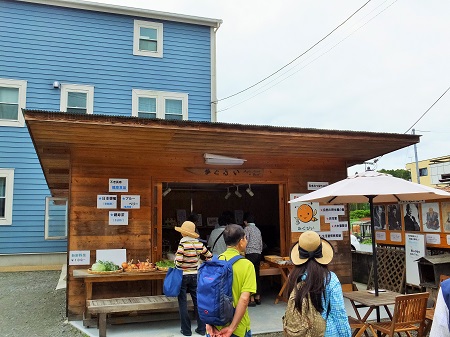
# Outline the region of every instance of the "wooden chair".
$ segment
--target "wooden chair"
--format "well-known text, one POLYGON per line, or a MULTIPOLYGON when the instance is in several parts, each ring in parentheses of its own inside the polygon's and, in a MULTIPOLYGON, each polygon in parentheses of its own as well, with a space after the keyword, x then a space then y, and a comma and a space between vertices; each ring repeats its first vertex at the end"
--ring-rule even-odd
MULTIPOLYGON (((425 322, 424 336, 426 336, 429 332, 430 331, 434 315, 436 303, 436 300, 432 308, 428 308, 426 309, 425 322)), ((450 278, 450 276, 448 275, 440 275, 440 279, 438 288, 437 293, 439 293, 440 288, 440 284, 445 280, 449 278, 450 278)))
POLYGON ((371 322, 370 325, 374 330, 381 332, 383 337, 388 336, 393 337, 395 333, 405 332, 408 337, 412 337, 410 331, 417 331, 417 336, 422 337, 425 326, 425 317, 427 302, 429 295, 428 291, 424 293, 421 293, 402 295, 396 297, 393 316, 391 321, 381 322, 371 322))
POLYGON ((372 327, 367 323, 365 323, 356 318, 349 316, 348 317, 349 325, 353 332, 351 337, 358 337, 362 336, 364 332, 368 329, 371 331, 373 336, 376 336, 376 334, 372 327))

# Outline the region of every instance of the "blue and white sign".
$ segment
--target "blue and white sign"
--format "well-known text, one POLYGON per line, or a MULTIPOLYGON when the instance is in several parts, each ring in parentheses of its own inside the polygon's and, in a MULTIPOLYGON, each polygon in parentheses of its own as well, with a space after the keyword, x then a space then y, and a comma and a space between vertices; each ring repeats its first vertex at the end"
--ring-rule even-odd
POLYGON ((128 192, 128 179, 114 178, 110 178, 109 181, 109 192, 128 192))
POLYGON ((97 208, 100 209, 116 209, 117 207, 117 195, 97 195, 97 208))
POLYGON ((128 225, 128 212, 126 211, 110 211, 109 214, 109 225, 128 225))
POLYGON ((140 209, 140 195, 122 195, 121 198, 121 208, 124 209, 140 209))
POLYGON ((69 251, 69 265, 90 265, 90 251, 88 250, 79 251, 81 250, 75 250, 73 251, 69 251))

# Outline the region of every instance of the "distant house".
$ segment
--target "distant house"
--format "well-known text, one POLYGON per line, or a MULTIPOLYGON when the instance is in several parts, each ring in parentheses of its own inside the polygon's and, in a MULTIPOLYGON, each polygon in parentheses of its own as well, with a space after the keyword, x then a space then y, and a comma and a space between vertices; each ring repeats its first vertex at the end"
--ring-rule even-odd
POLYGON ((420 179, 420 184, 436 188, 437 187, 446 189, 450 184, 450 155, 445 156, 437 157, 419 161, 417 167, 415 162, 407 163, 405 168, 411 172, 411 180, 414 182, 418 182, 418 175, 420 179))
MULTIPOLYGON (((67 183, 62 181, 59 192, 54 190, 52 198, 45 178, 50 172, 43 172, 20 109, 52 110, 83 114, 96 114, 177 120, 216 121, 215 105, 210 102, 216 101, 215 32, 221 24, 220 20, 93 3, 77 0, 53 1, 25 0, 0 0, 0 158, 0 266, 11 265, 59 264, 66 262, 67 238, 67 183)), ((47 156, 59 156, 53 152, 47 156)))

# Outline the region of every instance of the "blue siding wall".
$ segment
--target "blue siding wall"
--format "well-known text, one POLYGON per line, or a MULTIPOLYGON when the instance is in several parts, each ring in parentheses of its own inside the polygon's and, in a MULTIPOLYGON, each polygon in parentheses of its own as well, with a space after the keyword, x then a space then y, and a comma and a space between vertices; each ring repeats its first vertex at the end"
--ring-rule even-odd
POLYGON ((64 252, 67 248, 66 240, 44 240, 44 231, 45 197, 50 195, 35 151, 33 145, 26 128, 0 127, 0 168, 15 168, 14 173, 13 223, 10 225, 0 226, 0 254, 64 252))
MULTIPOLYGON (((157 90, 188 93, 188 114, 190 120, 210 121, 211 73, 210 44, 210 27, 163 21, 163 59, 133 55, 133 35, 134 19, 157 22, 161 21, 142 18, 4 0, 0 0, 0 78, 27 80, 27 92, 26 107, 30 109, 60 110, 60 89, 53 89, 52 82, 94 85, 94 113, 131 116, 132 89, 157 90)), ((15 168, 13 211, 13 225, 0 227, 0 254, 51 252, 66 252, 66 240, 44 240, 44 225, 45 197, 50 195, 31 140, 26 128, 0 127, 0 168, 15 168)))

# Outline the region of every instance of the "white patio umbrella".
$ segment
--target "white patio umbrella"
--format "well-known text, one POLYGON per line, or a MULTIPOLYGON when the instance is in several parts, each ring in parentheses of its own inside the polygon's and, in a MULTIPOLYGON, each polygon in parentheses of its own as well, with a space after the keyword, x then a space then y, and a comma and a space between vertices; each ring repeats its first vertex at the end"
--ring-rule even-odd
POLYGON ((289 203, 296 202, 318 202, 332 204, 355 203, 364 203, 369 202, 370 206, 371 222, 371 230, 373 254, 374 288, 375 292, 375 296, 378 296, 378 282, 377 261, 375 243, 375 233, 373 211, 373 203, 397 203, 401 201, 409 201, 413 202, 429 200, 444 199, 450 199, 450 193, 418 184, 394 177, 391 175, 374 171, 366 171, 366 172, 355 175, 289 201, 289 203))

